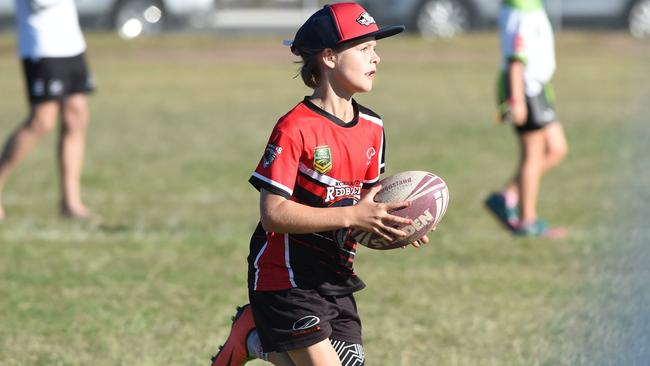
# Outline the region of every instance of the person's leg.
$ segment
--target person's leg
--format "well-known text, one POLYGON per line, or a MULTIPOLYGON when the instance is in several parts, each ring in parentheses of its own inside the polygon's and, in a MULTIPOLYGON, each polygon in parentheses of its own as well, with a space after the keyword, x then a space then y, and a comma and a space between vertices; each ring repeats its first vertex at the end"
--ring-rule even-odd
POLYGON ((546 145, 545 157, 542 169, 543 174, 559 164, 566 156, 568 152, 568 145, 562 125, 559 123, 553 123, 542 129, 545 135, 546 145))
POLYGON ((521 135, 522 146, 524 146, 519 189, 521 193, 520 203, 522 216, 519 226, 514 231, 516 235, 533 236, 541 236, 554 239, 566 237, 567 233, 566 229, 559 227, 550 227, 542 220, 537 217, 536 206, 540 183, 543 173, 560 162, 565 155, 567 150, 564 135, 559 124, 554 124, 543 129, 525 133, 521 135))
POLYGON ((522 158, 520 163, 518 188, 520 194, 521 224, 533 223, 537 218, 537 211, 536 206, 543 166, 546 146, 546 136, 542 129, 519 134, 522 147, 522 158))
POLYGON ((325 339, 325 340, 305 348, 288 351, 289 356, 297 366, 341 366, 341 362, 329 339, 325 339))
POLYGON ((519 203, 519 199, 521 194, 520 189, 521 171, 524 164, 524 160, 526 156, 526 150, 525 140, 521 137, 521 133, 518 131, 517 136, 519 151, 519 158, 514 176, 505 184, 501 192, 504 197, 506 206, 509 207, 514 208, 518 207, 519 203))
POLYGON ((267 359, 270 362, 276 366, 296 366, 286 352, 280 353, 273 352, 268 354, 267 359))
MULTIPOLYGON (((517 171, 517 174, 510 180, 505 184, 501 192, 504 197, 505 202, 508 207, 516 207, 519 201, 519 189, 518 185, 519 177, 519 171, 517 171)), ((518 170, 521 165, 519 162, 518 166, 518 170)))
POLYGON ((1 198, 4 187, 8 177, 18 163, 29 153, 40 138, 55 127, 60 109, 59 102, 51 100, 34 104, 31 108, 30 114, 26 121, 22 124, 10 135, 5 144, 0 159, 0 220, 4 219, 5 215, 2 204, 1 198))
POLYGON ((295 366, 286 352, 281 353, 277 352, 264 353, 261 343, 254 321, 250 306, 247 304, 238 308, 233 320, 230 333, 226 342, 212 358, 212 366, 240 366, 245 364, 251 359, 263 359, 277 366, 295 366))
POLYGON ((86 94, 77 93, 67 97, 63 102, 63 119, 58 147, 58 153, 60 174, 61 202, 61 211, 63 215, 73 218, 88 218, 92 215, 82 202, 80 182, 85 150, 85 139, 89 116, 86 94))
POLYGON ((520 219, 518 210, 519 198, 519 184, 523 155, 523 143, 519 137, 520 147, 520 160, 517 164, 517 167, 513 177, 508 180, 503 186, 500 191, 490 193, 486 199, 485 204, 487 208, 497 219, 503 226, 509 230, 514 230, 519 224, 520 219))
POLYGON ((224 345, 213 359, 213 366, 242 365, 249 359, 254 358, 266 360, 278 366, 309 366, 314 365, 359 366, 364 364, 364 354, 361 342, 361 326, 353 295, 339 296, 323 296, 314 290, 294 288, 285 291, 268 292, 250 291, 249 296, 252 306, 246 305, 239 309, 232 326, 230 335, 224 345), (294 304, 293 308, 287 308, 287 304, 294 304), (264 352, 264 348, 274 352, 264 352))
MULTIPOLYGON (((550 124, 539 131, 543 131, 545 138, 545 149, 544 158, 542 164, 542 175, 562 161, 568 152, 568 147, 562 126, 559 122, 550 124)), ((502 192, 506 200, 506 204, 511 207, 516 206, 520 195, 519 188, 519 184, 521 173, 521 169, 524 164, 523 160, 526 155, 526 150, 525 140, 519 137, 520 147, 520 159, 517 170, 513 178, 504 185, 502 192)))
MULTIPOLYGON (((519 187, 519 183, 521 175, 521 168, 523 164, 524 155, 524 143, 522 139, 518 137, 520 153, 519 161, 517 163, 517 167, 514 175, 503 187, 501 193, 503 197, 505 205, 508 209, 516 211, 519 203, 520 192, 519 187)), ((517 212, 517 220, 519 219, 519 215, 517 212)))

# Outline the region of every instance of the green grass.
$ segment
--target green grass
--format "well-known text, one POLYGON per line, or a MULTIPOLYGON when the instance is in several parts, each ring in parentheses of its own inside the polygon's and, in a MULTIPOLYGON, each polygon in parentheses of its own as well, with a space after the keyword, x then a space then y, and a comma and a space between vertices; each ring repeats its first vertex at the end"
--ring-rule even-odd
MULTIPOLYGON (((369 286, 358 294, 368 365, 541 365, 626 364, 641 352, 625 348, 644 331, 634 317, 645 309, 638 296, 644 284, 644 264, 626 254, 642 251, 650 236, 643 229, 647 212, 638 197, 647 197, 648 159, 643 149, 647 143, 650 90, 650 44, 615 33, 563 33, 557 38, 559 68, 554 81, 571 151, 565 163, 544 179, 539 212, 550 221, 568 226, 571 235, 564 241, 517 240, 502 231, 482 207, 482 199, 512 174, 517 152, 510 128, 494 124, 494 87, 498 62, 497 37, 492 34, 476 34, 448 41, 424 41, 403 36, 380 43, 381 63, 374 91, 357 99, 384 116, 388 141, 388 173, 414 169, 434 171, 449 183, 452 199, 449 211, 426 249, 382 252, 361 248, 356 270, 369 286)), ((83 189, 87 203, 105 218, 101 225, 62 222, 57 215, 58 190, 54 158, 54 136, 48 136, 12 175, 2 199, 10 219, 0 225, 0 365, 203 365, 227 335, 233 306, 246 301, 245 265, 249 236, 257 221, 257 194, 245 181, 257 163, 273 123, 309 91, 294 77, 298 71, 289 52, 274 38, 257 39, 178 35, 124 42, 109 35, 89 34, 89 60, 98 80, 98 92, 90 99, 92 116, 83 189)), ((5 137, 25 115, 24 89, 11 35, 0 35, 0 133, 5 137)))

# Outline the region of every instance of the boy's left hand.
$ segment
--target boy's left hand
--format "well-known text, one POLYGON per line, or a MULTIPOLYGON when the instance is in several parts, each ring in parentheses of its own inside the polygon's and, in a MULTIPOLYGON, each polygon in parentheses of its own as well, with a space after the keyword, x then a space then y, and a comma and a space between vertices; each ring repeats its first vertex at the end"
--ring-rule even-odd
MULTIPOLYGON (((411 245, 416 248, 420 248, 423 245, 425 245, 429 243, 429 239, 427 235, 424 235, 423 237, 418 240, 415 241, 402 247, 402 249, 406 248, 409 245, 411 245)), ((435 231, 437 227, 435 225, 430 231, 430 232, 435 231)))

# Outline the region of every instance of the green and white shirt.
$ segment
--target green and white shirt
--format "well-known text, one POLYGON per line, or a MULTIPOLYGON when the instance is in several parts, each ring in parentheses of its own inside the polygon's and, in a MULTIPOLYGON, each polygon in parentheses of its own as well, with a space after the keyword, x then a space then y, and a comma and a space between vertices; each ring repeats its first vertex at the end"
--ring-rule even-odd
POLYGON ((542 91, 545 84, 549 83, 554 73, 556 65, 555 56, 553 32, 550 22, 543 8, 541 0, 503 0, 499 21, 502 58, 502 70, 507 70, 509 64, 513 59, 522 61, 525 66, 524 76, 526 91, 526 95, 533 97, 537 95, 542 91))

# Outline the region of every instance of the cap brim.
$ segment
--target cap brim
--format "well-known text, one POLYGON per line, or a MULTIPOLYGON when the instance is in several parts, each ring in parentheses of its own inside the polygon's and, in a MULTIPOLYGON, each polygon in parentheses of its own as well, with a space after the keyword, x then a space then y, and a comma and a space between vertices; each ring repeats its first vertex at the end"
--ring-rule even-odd
POLYGON ((389 26, 381 28, 377 31, 373 33, 376 40, 381 39, 389 37, 400 33, 404 31, 405 30, 405 26, 401 25, 392 25, 394 26, 389 26))
MULTIPOLYGON (((400 33, 405 30, 405 26, 401 25, 394 25, 392 26, 382 27, 376 31, 353 38, 346 40, 340 41, 336 46, 340 46, 356 41, 367 38, 373 38, 377 40, 389 37, 400 33)), ((300 52, 298 50, 295 46, 294 41, 290 40, 284 40, 283 43, 285 46, 289 46, 292 53, 297 56, 300 56, 300 52)))
POLYGON ((337 46, 343 45, 362 39, 369 38, 373 38, 377 40, 389 37, 400 33, 405 30, 405 26, 401 25, 394 25, 392 26, 382 27, 376 31, 353 38, 345 40, 339 42, 337 46))

